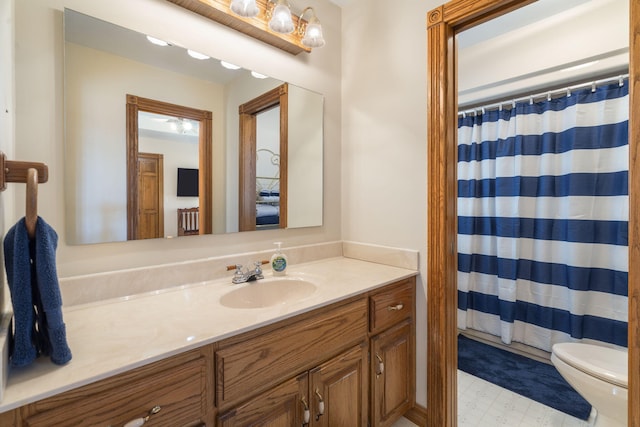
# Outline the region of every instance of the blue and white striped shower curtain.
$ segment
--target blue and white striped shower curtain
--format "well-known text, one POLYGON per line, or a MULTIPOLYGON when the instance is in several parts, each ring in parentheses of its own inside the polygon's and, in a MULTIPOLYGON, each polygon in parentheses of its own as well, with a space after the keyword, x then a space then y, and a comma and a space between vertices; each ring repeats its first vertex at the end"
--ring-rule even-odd
POLYGON ((588 88, 557 99, 533 103, 517 103, 514 108, 488 111, 458 119, 458 328, 470 328, 499 336, 504 343, 520 342, 548 351, 554 343, 573 340, 596 341, 622 346, 627 346, 628 198, 628 85, 615 83, 592 90, 588 88))

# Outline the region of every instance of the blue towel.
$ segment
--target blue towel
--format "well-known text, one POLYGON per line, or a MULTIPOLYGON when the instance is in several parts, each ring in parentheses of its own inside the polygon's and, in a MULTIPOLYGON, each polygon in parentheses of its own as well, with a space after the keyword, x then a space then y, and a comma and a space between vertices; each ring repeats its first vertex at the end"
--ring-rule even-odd
POLYGON ((58 239, 57 232, 38 216, 34 239, 30 241, 27 232, 24 218, 19 221, 8 232, 4 240, 4 257, 14 314, 14 342, 11 354, 11 365, 17 367, 26 366, 33 362, 38 355, 50 356, 52 362, 61 366, 71 360, 72 355, 67 343, 65 325, 62 318, 62 302, 57 275, 55 254, 58 239))

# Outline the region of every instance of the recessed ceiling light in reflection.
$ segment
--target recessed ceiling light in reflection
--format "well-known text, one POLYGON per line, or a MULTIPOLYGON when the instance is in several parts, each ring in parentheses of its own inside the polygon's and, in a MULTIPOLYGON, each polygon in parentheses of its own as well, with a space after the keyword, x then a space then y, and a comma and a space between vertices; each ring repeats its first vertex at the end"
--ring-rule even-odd
POLYGON ((170 46, 168 45, 170 44, 163 40, 147 35, 146 37, 148 41, 155 45, 162 46, 170 46))
POLYGON ((258 73, 254 71, 251 71, 251 75, 255 78, 260 79, 264 79, 268 77, 268 76, 258 73))
POLYGON ((201 60, 209 59, 210 57, 206 55, 190 49, 188 49, 187 52, 191 57, 196 59, 201 60))
POLYGON ((241 67, 231 63, 224 61, 221 60, 220 62, 223 67, 232 70, 237 70, 241 68, 241 67))

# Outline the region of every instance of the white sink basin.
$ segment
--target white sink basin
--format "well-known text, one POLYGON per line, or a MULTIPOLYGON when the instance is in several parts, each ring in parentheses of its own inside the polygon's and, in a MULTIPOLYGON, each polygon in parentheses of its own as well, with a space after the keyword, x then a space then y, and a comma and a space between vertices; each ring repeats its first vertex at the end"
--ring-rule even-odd
POLYGON ((227 293, 220 298, 220 302, 223 306, 231 308, 262 308, 299 301, 313 294, 316 289, 316 285, 306 280, 295 277, 284 277, 282 278, 262 279, 257 281, 248 283, 239 288, 227 293))

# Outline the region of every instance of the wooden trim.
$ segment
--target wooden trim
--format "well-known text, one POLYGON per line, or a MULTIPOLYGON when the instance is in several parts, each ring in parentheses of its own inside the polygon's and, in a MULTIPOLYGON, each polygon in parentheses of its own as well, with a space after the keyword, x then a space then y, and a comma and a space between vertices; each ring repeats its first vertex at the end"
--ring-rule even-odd
POLYGON ((279 205, 279 229, 287 229, 288 209, 288 128, 288 86, 285 82, 280 88, 281 92, 279 99, 280 113, 280 143, 279 147, 280 153, 279 176, 280 180, 279 185, 280 192, 279 205))
POLYGON ((404 414, 404 417, 410 421, 418 426, 425 426, 427 423, 427 409, 419 405, 414 405, 416 406, 412 408, 404 414))
POLYGON ((139 111, 174 116, 199 121, 200 125, 199 140, 199 182, 200 234, 212 234, 212 202, 213 198, 212 189, 212 112, 140 97, 127 94, 126 98, 127 160, 127 240, 135 240, 137 235, 138 223, 137 219, 138 205, 137 199, 138 189, 138 116, 139 111))
MULTIPOLYGON (((301 34, 296 31, 290 34, 282 34, 271 31, 268 27, 268 20, 265 11, 273 6, 267 4, 268 0, 257 0, 256 2, 260 11, 259 15, 253 18, 244 18, 233 13, 230 9, 230 0, 167 0, 177 5, 224 25, 285 51, 291 54, 296 55, 302 52, 310 52, 311 48, 304 46, 301 41, 305 31, 301 34)), ((293 21, 296 28, 298 28, 299 18, 294 14, 292 14, 293 21)), ((306 27, 307 21, 303 19, 303 31, 306 27)))
POLYGON ((279 167, 280 179, 280 217, 279 228, 283 229, 287 227, 287 218, 288 194, 287 190, 288 172, 288 84, 285 83, 239 106, 239 148, 239 231, 251 231, 256 230, 256 214, 255 210, 256 200, 256 115, 275 106, 280 106, 280 163, 279 167))
POLYGON ((252 231, 256 229, 256 126, 256 115, 244 113, 240 113, 239 150, 239 231, 252 231))
POLYGON ((629 264, 628 287, 629 298, 628 329, 628 376, 629 380, 628 395, 628 426, 635 427, 640 427, 640 326, 638 322, 640 318, 640 176, 640 122, 640 65, 640 2, 630 0, 630 75, 629 146, 630 153, 629 164, 630 173, 629 180, 630 211, 629 216, 629 264))
MULTIPOLYGON (((456 372, 457 367, 456 316, 457 305, 456 254, 456 140, 457 106, 455 33, 487 21, 533 2, 529 0, 452 0, 427 14, 428 54, 427 128, 428 132, 428 201, 427 316, 427 407, 430 413, 425 425, 435 427, 455 427, 457 423, 457 395, 456 372)), ((640 167, 639 151, 640 127, 633 113, 640 110, 640 95, 636 93, 636 85, 640 83, 640 72, 637 65, 640 61, 640 5, 630 0, 630 140, 629 281, 629 426, 640 427, 640 332, 638 321, 640 314, 640 261, 640 238, 640 180, 634 177, 640 167)))
POLYGON ((427 405, 430 415, 426 425, 433 427, 453 427, 457 425, 457 377, 456 308, 457 302, 456 273, 456 192, 455 171, 456 165, 455 132, 448 123, 454 123, 457 100, 455 86, 454 57, 449 53, 454 51, 454 29, 441 19, 444 15, 444 6, 429 13, 429 22, 441 21, 428 27, 428 75, 431 82, 427 90, 428 114, 428 181, 427 202, 428 206, 427 245, 428 249, 427 264, 427 326, 427 405))

